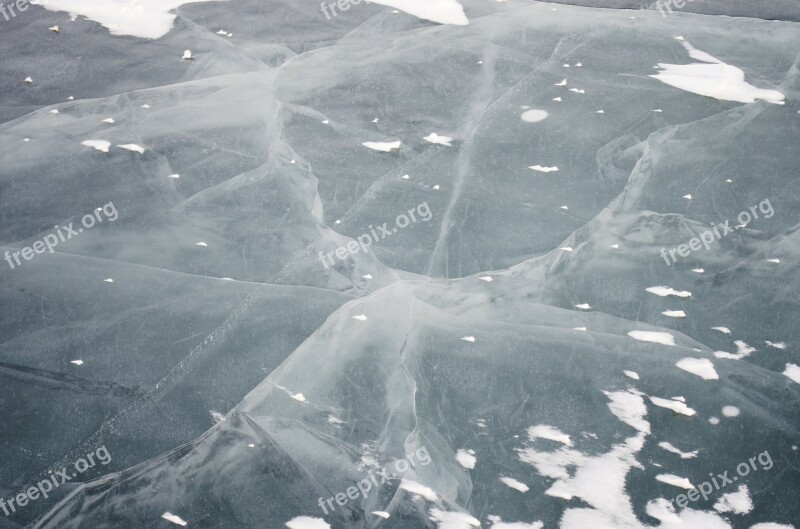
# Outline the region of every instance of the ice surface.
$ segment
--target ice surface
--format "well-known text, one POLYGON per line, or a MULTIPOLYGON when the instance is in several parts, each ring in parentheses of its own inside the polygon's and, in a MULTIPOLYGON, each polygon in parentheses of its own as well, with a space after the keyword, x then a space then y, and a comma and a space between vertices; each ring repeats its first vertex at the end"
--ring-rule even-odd
POLYGON ((793 1, 694 0, 667 16, 629 0, 551 2, 466 0, 352 3, 329 19, 317 3, 288 0, 50 2, 3 19, 0 68, 0 259, 21 251, 113 202, 120 218, 102 222, 0 271, 0 398, 5 413, 0 445, 0 498, 8 500, 104 444, 114 457, 6 517, 0 508, 0 528, 117 528, 192 527, 330 529, 543 529, 733 529, 800 527, 798 456, 800 413, 800 305, 800 164, 796 153, 800 132, 800 7, 793 1), (684 508, 669 500, 767 451, 775 462, 684 508), (690 242, 728 221, 732 231, 706 245, 690 242))

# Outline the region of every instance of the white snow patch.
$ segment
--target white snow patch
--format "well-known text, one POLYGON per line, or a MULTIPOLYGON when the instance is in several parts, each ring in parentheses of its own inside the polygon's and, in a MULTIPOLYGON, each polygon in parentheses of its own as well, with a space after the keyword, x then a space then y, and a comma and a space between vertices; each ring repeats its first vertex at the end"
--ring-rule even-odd
POLYGON ((659 63, 660 72, 652 77, 664 83, 688 92, 721 100, 752 103, 758 100, 763 100, 773 104, 784 105, 785 95, 775 90, 756 88, 745 81, 745 74, 741 69, 723 62, 710 55, 695 48, 684 40, 681 44, 687 49, 691 58, 703 62, 684 65, 679 65, 659 63))
POLYGON ((683 488, 687 490, 691 490, 695 488, 692 484, 687 478, 683 478, 672 474, 660 474, 656 476, 656 480, 676 487, 683 488))
POLYGON ((684 318, 686 317, 686 313, 682 310, 668 310, 663 312, 660 314, 667 316, 667 317, 680 318, 684 318))
POLYGON ((304 516, 300 516, 292 519, 284 524, 290 529, 330 529, 330 525, 320 518, 304 516))
POLYGON ((737 492, 724 494, 714 505, 714 509, 722 513, 731 512, 737 514, 746 514, 753 510, 754 506, 749 494, 748 486, 744 485, 740 485, 737 492))
POLYGON ((657 397, 650 396, 650 401, 657 406, 670 409, 676 413, 688 416, 695 416, 696 411, 688 407, 685 403, 673 400, 669 400, 657 397))
POLYGON ((663 442, 659 442, 658 446, 667 451, 679 455, 683 459, 688 459, 695 458, 698 454, 698 449, 688 453, 682 451, 670 443, 665 441, 663 442))
POLYGON ((659 296, 664 297, 671 296, 675 296, 685 298, 691 297, 691 292, 687 291, 678 291, 670 287, 666 286, 654 286, 646 289, 646 291, 659 296))
POLYGON ((359 314, 352 317, 352 318, 357 320, 360 321, 365 321, 369 318, 367 316, 363 314, 359 314))
POLYGON ((469 529, 469 527, 480 527, 480 521, 473 517, 467 513, 455 512, 448 512, 433 508, 429 512, 430 516, 433 521, 437 522, 439 529, 469 529))
POLYGON ((500 480, 506 485, 511 488, 519 491, 524 493, 528 491, 529 487, 525 484, 513 478, 507 477, 501 477, 500 480))
POLYGON ((767 340, 765 342, 768 346, 779 349, 784 350, 788 349, 787 348, 787 344, 783 342, 772 342, 767 340))
POLYGON ((785 370, 782 375, 784 375, 796 383, 800 384, 800 368, 798 365, 791 363, 787 363, 785 370))
POLYGON ((737 407, 728 405, 722 408, 722 414, 726 417, 732 418, 736 417, 740 415, 740 411, 737 407))
POLYGON ((123 144, 121 145, 117 145, 117 147, 135 152, 142 154, 146 151, 145 150, 144 148, 136 144, 123 144))
POLYGON ((581 310, 591 310, 591 306, 589 304, 585 303, 582 304, 576 305, 575 304, 575 308, 577 308, 581 310))
POLYGON ((737 353, 735 354, 719 351, 714 353, 715 357, 722 359, 727 359, 740 360, 750 355, 751 353, 756 351, 756 349, 750 346, 745 342, 741 340, 738 340, 734 342, 737 347, 737 353))
POLYGON ((537 165, 533 166, 530 166, 529 169, 536 171, 545 173, 556 172, 560 169, 556 166, 548 167, 546 166, 537 165))
POLYGON ((477 339, 473 336, 465 336, 461 338, 464 341, 471 342, 469 343, 474 343, 476 340, 477 339))
POLYGON ((414 494, 416 494, 430 501, 436 501, 438 497, 436 493, 430 488, 414 481, 403 478, 398 488, 400 488, 414 494))
POLYGON ((387 519, 391 516, 390 515, 388 512, 382 511, 373 511, 372 514, 378 516, 382 518, 387 519))
POLYGON ((631 391, 604 392, 604 394, 611 400, 608 404, 609 409, 619 420, 641 432, 650 434, 650 424, 645 418, 647 414, 647 408, 643 398, 638 394, 631 391))
POLYGON ((664 344, 664 345, 675 346, 675 339, 673 335, 665 332, 641 331, 631 331, 627 334, 633 338, 640 341, 664 344))
POLYGON ((548 117, 548 113, 546 111, 538 109, 533 109, 525 112, 520 115, 521 119, 525 122, 530 123, 534 123, 542 121, 548 117))
POLYGON ((111 143, 105 140, 86 140, 81 143, 84 146, 91 147, 101 152, 108 153, 111 143))
POLYGON ((456 459, 461 466, 467 469, 474 469, 477 461, 477 458, 464 449, 459 449, 456 454, 456 459))
POLYGON ((547 439, 561 443, 566 446, 573 446, 569 435, 562 432, 556 428, 548 425, 538 425, 529 428, 528 433, 529 439, 533 441, 538 438, 547 439))
POLYGON ((392 142, 365 142, 361 144, 370 149, 382 152, 392 152, 400 149, 402 141, 396 141, 392 142))
POLYGON ((164 512, 161 517, 166 520, 178 525, 183 526, 187 526, 187 522, 180 518, 180 517, 169 512, 164 512))
POLYGON ((713 327, 710 329, 718 331, 724 334, 730 335, 732 332, 729 328, 720 326, 722 327, 713 327))
POLYGON ((468 25, 469 21, 464 12, 463 7, 457 0, 370 0, 374 3, 391 7, 401 10, 413 16, 442 24, 461 25, 468 25))
POLYGON ((449 146, 453 146, 451 144, 452 138, 445 136, 440 136, 435 133, 431 133, 430 135, 423 138, 424 140, 434 144, 449 146))
POLYGON ((715 370, 713 363, 709 359, 685 358, 676 363, 676 366, 688 372, 698 376, 706 380, 718 380, 719 376, 715 370))
POLYGON ((634 371, 627 370, 623 370, 624 374, 630 378, 634 379, 635 380, 640 380, 640 378, 639 374, 634 371))
POLYGON ((517 522, 510 523, 506 522, 501 522, 493 523, 490 529, 541 529, 545 526, 542 522, 538 521, 528 524, 529 523, 517 522))
POLYGON ((168 13, 183 4, 190 3, 197 0, 34 0, 30 0, 30 4, 39 5, 50 11, 60 11, 69 13, 73 19, 80 16, 99 23, 108 29, 112 35, 128 35, 148 39, 157 39, 167 34, 171 30, 176 15, 168 13))

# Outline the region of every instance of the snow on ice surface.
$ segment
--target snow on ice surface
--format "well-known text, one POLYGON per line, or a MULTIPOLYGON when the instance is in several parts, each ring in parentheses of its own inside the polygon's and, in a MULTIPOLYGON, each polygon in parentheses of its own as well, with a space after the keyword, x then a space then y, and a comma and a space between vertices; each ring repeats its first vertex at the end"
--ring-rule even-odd
MULTIPOLYGON (((663 502, 684 491, 656 480, 670 474, 697 484, 767 448, 778 462, 797 444, 797 328, 797 185, 797 22, 694 15, 698 0, 668 18, 628 1, 585 1, 591 6, 513 1, 458 0, 470 25, 438 24, 363 1, 327 20, 318 3, 264 1, 185 3, 158 41, 114 35, 94 22, 35 7, 4 23, 4 97, 0 104, 3 162, 0 166, 0 254, 17 252, 113 200, 121 218, 105 221, 12 269, 3 259, 0 275, 0 398, 16 404, 9 432, 0 435, 0 474, 13 492, 105 443, 115 457, 62 500, 41 498, 14 521, 38 529, 176 526, 159 517, 169 510, 193 525, 289 524, 352 529, 364 523, 420 529, 425 527, 519 529, 647 528, 712 529, 800 519, 797 474, 785 465, 746 477, 756 507, 745 517, 712 509, 721 496, 678 510, 663 502), (679 29, 692 43, 745 73, 745 85, 786 94, 786 106, 705 98, 647 77, 656 62, 695 63, 673 39, 679 29), (777 212, 669 265, 659 256, 720 222, 769 197, 777 212), (409 470, 324 515, 317 503, 406 458, 409 470), (427 201, 433 218, 396 227, 398 216, 427 201), (88 139, 108 141, 105 153, 80 143, 88 139), (71 433, 67 438, 45 419, 56 416, 71 433), (432 456, 430 465, 411 458, 423 446, 432 456), (509 488, 500 477, 516 479, 528 492, 509 488), (352 245, 366 234, 374 239, 367 249, 352 245), (726 405, 742 410, 734 419, 722 413, 726 405)), ((766 17, 773 11, 759 3, 749 9, 766 17)), ((709 75, 729 71, 710 61, 709 75)))
POLYGON ((796 383, 800 384, 800 367, 796 364, 791 363, 787 363, 784 371, 783 372, 784 375, 796 383))

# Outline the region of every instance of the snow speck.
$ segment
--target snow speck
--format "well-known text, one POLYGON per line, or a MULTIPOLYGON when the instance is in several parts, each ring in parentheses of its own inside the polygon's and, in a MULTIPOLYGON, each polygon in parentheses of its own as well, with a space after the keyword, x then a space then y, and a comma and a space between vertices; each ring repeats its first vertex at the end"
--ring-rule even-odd
POLYGON ((500 480, 502 482, 507 486, 523 493, 527 492, 530 489, 527 485, 513 478, 507 477, 501 477, 500 480))
POLYGON ((585 303, 581 304, 575 305, 575 308, 577 308, 581 310, 591 310, 591 306, 589 304, 585 303))
POLYGON ((706 380, 718 380, 719 378, 712 362, 707 359, 689 358, 685 358, 676 363, 676 366, 688 372, 698 376, 706 380))
POLYGON ((787 350, 787 344, 783 342, 777 342, 777 343, 769 341, 765 341, 766 344, 771 347, 783 350, 787 350))
POLYGON ((679 455, 683 459, 691 459, 696 457, 698 453, 697 450, 690 452, 684 452, 668 442, 659 442, 658 446, 667 451, 679 455))
POLYGON ((710 418, 709 418, 708 422, 713 425, 718 425, 720 421, 717 417, 712 417, 710 418))
POLYGON ((529 169, 536 171, 545 173, 556 172, 560 169, 556 166, 549 167, 547 166, 536 165, 534 166, 530 166, 529 169))
POLYGON ((775 264, 780 264, 780 259, 775 258, 773 259, 767 259, 767 262, 775 264))
POLYGON ((574 251, 573 248, 569 247, 562 247, 558 249, 565 252, 572 252, 574 251))
POLYGON ((292 519, 284 524, 290 529, 330 529, 330 525, 320 518, 304 516, 300 516, 292 519))
POLYGON ((388 519, 390 516, 391 515, 387 512, 383 511, 373 511, 371 514, 378 516, 384 519, 388 519))
POLYGON ((459 449, 456 454, 456 459, 461 466, 467 469, 474 469, 476 464, 477 460, 475 456, 469 452, 463 449, 459 449))
POLYGON ((391 152, 399 150, 402 142, 400 141, 396 141, 392 142, 365 142, 361 144, 370 149, 375 150, 381 152, 391 152))
POLYGON ((369 318, 367 316, 363 314, 361 314, 353 316, 353 319, 355 319, 359 321, 365 321, 369 318))
POLYGON ((685 298, 691 297, 691 292, 687 291, 678 291, 670 287, 666 286, 654 286, 646 289, 647 292, 657 295, 661 297, 674 296, 685 298))
POLYGON ((725 327, 712 327, 711 329, 722 333, 730 335, 731 334, 731 330, 729 328, 725 327))
POLYGON ((431 134, 423 138, 424 140, 434 144, 449 146, 453 146, 451 144, 452 138, 445 136, 440 136, 435 133, 431 133, 431 134))
POLYGON ((166 520, 173 523, 184 527, 188 525, 187 522, 180 518, 180 517, 169 512, 165 512, 161 517, 166 520))
POLYGON ((639 374, 634 371, 624 370, 624 374, 630 378, 636 380, 640 380, 640 378, 639 374))
POLYGON ((567 86, 568 82, 568 80, 566 79, 564 79, 560 82, 555 84, 555 86, 563 87, 567 86))
POLYGON ((187 50, 189 49, 185 50, 181 58, 183 59, 181 60, 192 60, 193 58, 191 50, 187 50))
POLYGON ((705 273, 705 270, 702 268, 699 268, 695 269, 690 270, 695 273, 701 274, 705 273))
POLYGON ((101 121, 105 122, 103 123, 114 124, 115 122, 115 120, 114 119, 109 117, 101 121))
POLYGON ((572 442, 569 435, 562 432, 556 428, 548 425, 539 425, 528 428, 528 433, 529 439, 533 441, 538 438, 545 439, 558 442, 566 446, 572 446, 572 442))
POLYGON ((486 282, 492 282, 493 280, 494 279, 490 276, 480 276, 479 279, 486 282))
POLYGON ((684 311, 680 310, 668 310, 661 313, 663 315, 674 318, 684 318, 686 317, 686 313, 684 311))
POLYGON ((49 112, 52 114, 59 114, 59 110, 58 109, 54 109, 49 112))
POLYGON ((180 178, 180 174, 175 173, 177 174, 172 174, 168 176, 169 178, 174 179, 178 179, 180 178))
POLYGON ((136 144, 123 144, 121 145, 117 145, 117 147, 142 154, 146 151, 145 150, 144 148, 136 144))
POLYGON ((31 77, 26 77, 24 81, 24 82, 29 84, 33 83, 33 81, 31 77))
POLYGON ((81 360, 72 360, 74 361, 70 361, 70 363, 76 365, 76 366, 80 366, 84 364, 85 363, 81 360))
POLYGON ((476 339, 474 336, 465 336, 461 338, 461 340, 473 343, 477 340, 476 339))
POLYGON ((670 485, 688 490, 694 489, 694 487, 690 481, 686 478, 682 478, 678 476, 671 474, 660 474, 655 477, 659 481, 670 485))
POLYGON ((675 339, 673 335, 665 332, 643 331, 631 331, 627 333, 630 337, 640 341, 656 343, 673 346, 675 345, 675 339))
POLYGON ((747 485, 740 485, 737 492, 724 494, 714 505, 714 509, 721 513, 725 513, 729 512, 741 515, 746 514, 752 511, 754 507, 753 503, 750 497, 747 485))
POLYGON ((736 417, 740 415, 740 411, 737 407, 733 406, 726 406, 722 408, 722 413, 725 417, 732 418, 736 417))
POLYGON ((84 146, 91 147, 101 152, 108 153, 111 144, 107 141, 103 140, 86 140, 81 143, 84 146))
POLYGON ((649 397, 651 402, 655 405, 664 408, 672 410, 676 413, 688 416, 694 416, 697 412, 693 409, 688 407, 685 403, 673 400, 669 400, 657 397, 649 397))
POLYGON ((104 279, 103 281, 109 283, 114 283, 114 280, 111 278, 106 278, 108 279, 104 279))
POLYGON ((530 123, 534 123, 539 122, 544 120, 548 117, 548 113, 546 111, 538 109, 533 109, 525 112, 521 114, 521 119, 525 122, 530 123))

